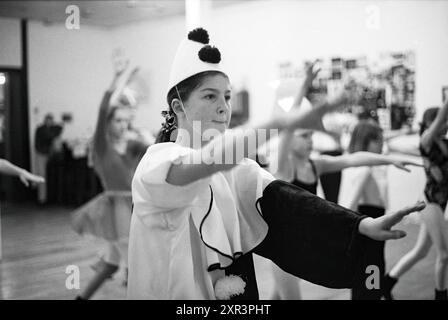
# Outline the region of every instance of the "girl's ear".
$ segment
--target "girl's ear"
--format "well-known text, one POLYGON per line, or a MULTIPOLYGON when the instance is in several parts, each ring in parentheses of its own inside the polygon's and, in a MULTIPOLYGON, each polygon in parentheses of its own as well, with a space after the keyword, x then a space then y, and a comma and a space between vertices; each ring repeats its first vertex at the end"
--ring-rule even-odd
POLYGON ((171 103, 171 107, 173 111, 176 115, 177 116, 184 113, 184 111, 181 103, 179 99, 175 98, 176 99, 173 99, 171 103))

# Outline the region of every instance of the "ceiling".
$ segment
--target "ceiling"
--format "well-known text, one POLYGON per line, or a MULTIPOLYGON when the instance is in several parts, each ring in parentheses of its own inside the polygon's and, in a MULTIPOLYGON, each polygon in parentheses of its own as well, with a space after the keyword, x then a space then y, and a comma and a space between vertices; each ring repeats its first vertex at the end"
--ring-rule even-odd
MULTIPOLYGON (((115 27, 138 21, 149 21, 172 16, 185 14, 185 0, 138 0, 116 1, 62 1, 0 1, 0 17, 6 17, 44 21, 45 23, 64 22, 69 15, 65 12, 67 5, 78 5, 81 14, 80 17, 82 23, 105 27, 115 27)), ((210 0, 212 7, 220 7, 243 2, 243 0, 210 0)))

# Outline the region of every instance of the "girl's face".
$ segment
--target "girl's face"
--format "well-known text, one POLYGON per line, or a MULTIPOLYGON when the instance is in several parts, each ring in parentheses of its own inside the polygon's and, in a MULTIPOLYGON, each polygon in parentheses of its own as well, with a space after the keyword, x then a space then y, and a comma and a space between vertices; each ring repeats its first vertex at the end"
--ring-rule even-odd
POLYGON ((313 140, 312 142, 313 131, 309 130, 302 130, 300 129, 295 131, 291 145, 292 152, 297 156, 302 157, 306 157, 307 159, 310 155, 312 151, 313 147, 313 140))
POLYGON ((217 74, 219 75, 210 76, 205 79, 202 84, 191 93, 188 99, 184 103, 187 119, 183 119, 189 122, 189 126, 194 124, 191 122, 200 121, 202 133, 206 130, 210 129, 214 129, 222 133, 228 128, 230 122, 231 112, 231 107, 230 103, 231 95, 231 90, 230 83, 227 77, 217 74))
POLYGON ((115 138, 121 138, 124 136, 128 129, 130 124, 131 118, 131 116, 130 111, 124 108, 119 108, 115 110, 114 114, 109 123, 109 133, 115 138))
POLYGON ((368 144, 367 149, 366 151, 374 153, 381 154, 383 149, 383 139, 382 134, 381 136, 374 140, 371 140, 368 144))

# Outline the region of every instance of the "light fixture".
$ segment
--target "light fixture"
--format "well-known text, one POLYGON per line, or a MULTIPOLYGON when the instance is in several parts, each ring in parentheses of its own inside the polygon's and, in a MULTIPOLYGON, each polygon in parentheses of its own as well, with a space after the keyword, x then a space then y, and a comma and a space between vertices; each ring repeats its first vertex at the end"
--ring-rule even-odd
POLYGON ((4 85, 6 82, 6 77, 4 73, 0 73, 0 85, 4 85))

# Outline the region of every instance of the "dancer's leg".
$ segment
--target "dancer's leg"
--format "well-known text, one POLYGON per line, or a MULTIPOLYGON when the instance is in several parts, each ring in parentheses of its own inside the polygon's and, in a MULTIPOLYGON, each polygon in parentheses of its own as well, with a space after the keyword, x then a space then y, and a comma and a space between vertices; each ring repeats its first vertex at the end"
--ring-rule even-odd
POLYGON ((98 271, 82 293, 81 293, 79 297, 85 300, 90 299, 93 295, 105 281, 111 277, 119 268, 120 258, 120 253, 118 247, 112 243, 107 243, 107 244, 101 258, 102 262, 98 265, 96 267, 98 271))
POLYGON ((415 246, 404 256, 396 263, 389 273, 390 277, 397 279, 400 277, 416 264, 419 261, 425 257, 429 253, 432 243, 431 239, 428 233, 427 228, 422 221, 420 228, 417 240, 415 246))
POLYGON ((437 257, 436 256, 435 275, 435 286, 438 291, 442 291, 446 289, 446 282, 448 270, 448 234, 447 223, 444 219, 442 210, 439 206, 433 205, 433 210, 429 210, 425 211, 423 218, 427 228, 432 241, 436 249, 437 257))
POLYGON ((404 256, 396 263, 389 273, 384 277, 382 287, 383 295, 386 300, 393 300, 392 291, 397 282, 399 278, 410 269, 419 261, 426 257, 430 250, 432 243, 431 239, 427 230, 426 224, 422 220, 420 227, 418 237, 415 246, 404 256))

